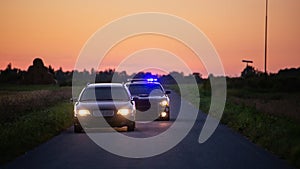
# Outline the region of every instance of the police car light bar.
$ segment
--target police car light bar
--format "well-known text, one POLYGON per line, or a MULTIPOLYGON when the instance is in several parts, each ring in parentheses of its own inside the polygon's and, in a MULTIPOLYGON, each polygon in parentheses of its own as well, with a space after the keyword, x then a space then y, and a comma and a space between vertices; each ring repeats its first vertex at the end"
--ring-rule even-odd
POLYGON ((134 78, 132 79, 127 79, 127 81, 135 82, 142 81, 152 82, 156 82, 159 80, 155 78, 146 78, 148 79, 144 78, 134 78))
POLYGON ((158 80, 154 78, 148 78, 147 81, 150 82, 156 82, 158 80))

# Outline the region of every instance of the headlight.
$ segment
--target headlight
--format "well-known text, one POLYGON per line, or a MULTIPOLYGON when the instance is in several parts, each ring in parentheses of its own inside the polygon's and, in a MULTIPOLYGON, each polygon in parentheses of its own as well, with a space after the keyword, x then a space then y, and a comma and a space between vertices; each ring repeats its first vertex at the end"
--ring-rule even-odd
POLYGON ((118 114, 125 116, 129 114, 130 112, 130 110, 128 109, 119 109, 117 113, 118 114))
POLYGON ((90 114, 89 110, 82 109, 84 110, 78 110, 78 115, 81 116, 85 116, 90 115, 90 114))
POLYGON ((161 117, 166 117, 167 115, 167 113, 165 112, 161 112, 161 117))
POLYGON ((160 105, 163 106, 167 106, 168 105, 168 101, 166 100, 164 100, 160 102, 160 105))

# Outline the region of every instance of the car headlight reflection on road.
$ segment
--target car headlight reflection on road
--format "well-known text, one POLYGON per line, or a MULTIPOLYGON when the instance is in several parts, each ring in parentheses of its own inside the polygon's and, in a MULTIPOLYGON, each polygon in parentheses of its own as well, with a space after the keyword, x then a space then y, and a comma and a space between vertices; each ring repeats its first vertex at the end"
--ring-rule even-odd
POLYGON ((81 109, 83 110, 78 110, 78 115, 81 116, 85 116, 90 115, 90 114, 89 110, 81 109))
POLYGON ((160 105, 163 106, 167 106, 168 105, 168 101, 166 100, 164 100, 160 102, 160 105))
POLYGON ((129 114, 130 112, 130 110, 128 109, 119 109, 117 113, 118 114, 123 115, 121 116, 125 116, 129 114))

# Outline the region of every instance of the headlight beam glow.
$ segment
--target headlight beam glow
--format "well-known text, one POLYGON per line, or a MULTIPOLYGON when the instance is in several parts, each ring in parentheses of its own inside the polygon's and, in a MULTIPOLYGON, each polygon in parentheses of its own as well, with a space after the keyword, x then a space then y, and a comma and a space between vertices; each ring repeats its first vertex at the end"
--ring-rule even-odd
POLYGON ((78 115, 81 116, 85 116, 90 115, 90 114, 89 110, 81 109, 82 110, 78 110, 78 115))
POLYGON ((160 102, 160 105, 163 106, 167 106, 168 105, 168 101, 166 100, 164 100, 160 102))
POLYGON ((119 109, 117 113, 118 114, 123 115, 121 116, 125 116, 129 114, 130 113, 129 109, 119 109))

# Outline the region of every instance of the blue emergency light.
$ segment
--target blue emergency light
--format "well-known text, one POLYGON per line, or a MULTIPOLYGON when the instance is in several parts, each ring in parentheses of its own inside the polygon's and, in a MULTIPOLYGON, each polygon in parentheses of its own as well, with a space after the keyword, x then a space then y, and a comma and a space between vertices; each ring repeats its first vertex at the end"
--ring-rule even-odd
POLYGON ((148 78, 147 81, 150 82, 156 82, 158 80, 154 78, 148 78))

